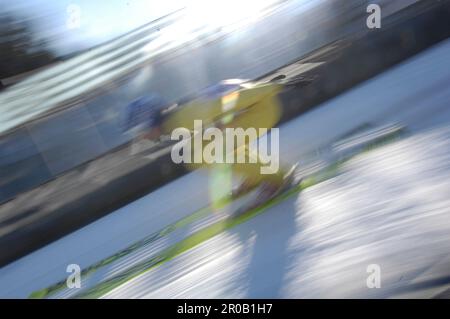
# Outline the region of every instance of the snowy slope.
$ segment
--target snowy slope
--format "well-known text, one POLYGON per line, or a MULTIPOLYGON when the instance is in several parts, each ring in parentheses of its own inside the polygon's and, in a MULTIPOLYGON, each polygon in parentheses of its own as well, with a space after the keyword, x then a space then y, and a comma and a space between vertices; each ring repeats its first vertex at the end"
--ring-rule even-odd
POLYGON ((342 174, 309 189, 256 217, 252 220, 210 240, 173 260, 130 281, 105 296, 109 298, 298 298, 338 297, 431 297, 450 287, 450 127, 418 135, 357 157, 346 164, 342 174), (367 289, 367 268, 371 263, 381 266, 381 289, 367 289))
MULTIPOLYGON (((305 297, 349 297, 396 297, 406 293, 429 297, 442 288, 439 283, 448 284, 450 228, 449 221, 449 164, 450 91, 449 87, 450 69, 444 67, 450 55, 450 41, 446 41, 335 98, 280 128, 280 152, 282 160, 293 162, 331 144, 336 138, 365 123, 380 125, 392 122, 401 122, 411 129, 411 135, 407 139, 360 156, 348 163, 342 175, 305 191, 298 196, 233 229, 211 239, 190 251, 114 290, 108 297, 238 297, 242 296, 305 297), (382 289, 370 290, 365 287, 366 267, 368 263, 380 264, 382 272, 382 289), (432 289, 415 290, 406 288, 418 286, 432 289)), ((196 171, 43 248, 0 269, 0 297, 26 297, 33 291, 44 288, 67 277, 66 266, 74 262, 84 268, 107 257, 207 204, 208 198, 206 173, 196 171)))

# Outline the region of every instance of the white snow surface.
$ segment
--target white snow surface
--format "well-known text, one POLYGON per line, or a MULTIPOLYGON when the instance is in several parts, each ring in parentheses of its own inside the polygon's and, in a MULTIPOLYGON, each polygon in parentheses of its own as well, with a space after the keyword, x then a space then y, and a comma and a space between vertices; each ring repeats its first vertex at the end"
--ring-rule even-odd
MULTIPOLYGON (((137 277, 108 293, 105 297, 150 298, 223 298, 257 297, 289 298, 348 297, 359 298, 434 297, 450 286, 450 106, 450 68, 446 67, 450 53, 450 41, 445 41, 346 92, 280 127, 280 156, 284 162, 293 162, 334 142, 336 138, 365 123, 380 125, 395 122, 406 126, 410 133, 407 138, 358 156, 345 165, 340 175, 310 188, 266 211, 262 214, 203 243, 168 262, 137 277), (366 284, 369 264, 379 264, 381 272, 381 288, 369 289, 366 284)), ((84 227, 0 269, 0 297, 26 297, 33 292, 67 278, 66 266, 75 262, 84 269, 206 205, 208 201, 207 176, 204 171, 195 171, 84 227)))

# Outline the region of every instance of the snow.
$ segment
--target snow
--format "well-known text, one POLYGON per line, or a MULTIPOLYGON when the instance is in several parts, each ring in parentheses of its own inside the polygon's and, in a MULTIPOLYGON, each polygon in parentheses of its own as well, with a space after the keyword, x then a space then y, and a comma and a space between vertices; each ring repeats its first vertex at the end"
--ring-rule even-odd
POLYGON ((450 285, 450 131, 450 127, 421 134, 357 157, 346 164, 341 175, 319 184, 280 204, 246 223, 242 224, 174 259, 130 281, 107 294, 106 298, 331 298, 393 298, 403 296, 433 297, 450 285), (372 264, 379 264, 381 271, 381 289, 369 289, 366 284, 368 276, 367 267, 372 264))
MULTIPOLYGON (((408 138, 359 156, 347 163, 341 175, 313 187, 246 222, 209 240, 166 263, 137 277, 109 293, 104 297, 167 297, 174 298, 209 297, 399 297, 403 296, 430 297, 445 289, 450 281, 450 202, 450 132, 449 84, 450 68, 444 68, 450 55, 450 41, 446 41, 331 100, 310 112, 280 127, 280 153, 284 161, 293 162, 330 145, 340 136, 365 123, 380 125, 399 122, 411 131, 408 138), (368 264, 378 264, 381 268, 381 289, 368 289, 366 284, 368 264)), ((0 297, 27 297, 30 293, 65 279, 67 264, 76 263, 83 268, 101 260, 206 205, 208 200, 207 175, 201 171, 195 171, 161 188, 85 227, 0 269, 0 297)))

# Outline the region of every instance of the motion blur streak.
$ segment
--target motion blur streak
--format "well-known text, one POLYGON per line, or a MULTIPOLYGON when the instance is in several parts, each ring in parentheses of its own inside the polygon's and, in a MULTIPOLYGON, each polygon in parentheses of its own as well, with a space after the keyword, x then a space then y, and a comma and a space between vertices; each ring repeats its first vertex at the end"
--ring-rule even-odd
POLYGON ((134 279, 104 297, 112 298, 278 298, 405 297, 433 297, 450 286, 450 245, 449 241, 450 227, 448 216, 450 180, 450 127, 440 127, 367 154, 348 163, 340 176, 303 192, 297 197, 270 210, 251 221, 213 239, 168 263, 134 279), (382 289, 370 289, 366 288, 367 266, 373 262, 381 266, 382 289))
MULTIPOLYGON (((217 236, 114 289, 104 297, 359 297, 433 297, 448 289, 450 284, 450 198, 450 110, 448 106, 450 69, 442 67, 450 54, 450 41, 446 40, 397 66, 327 102, 312 111, 285 124, 280 129, 280 151, 284 159, 293 161, 319 149, 325 155, 336 141, 336 137, 368 123, 376 127, 397 121, 406 127, 406 136, 369 152, 364 152, 344 164, 338 176, 318 184, 271 208, 262 214, 217 236), (378 264, 381 268, 381 289, 368 289, 366 285, 368 264, 378 264)), ((196 171, 177 180, 99 220, 23 258, 0 269, 0 296, 23 297, 65 278, 65 265, 75 262, 86 268, 205 205, 206 179, 202 172, 196 171)), ((137 261, 126 256, 116 264, 111 264, 105 277, 93 279, 102 281, 108 275, 137 261)), ((173 239, 169 235, 160 245, 165 245, 173 239)))

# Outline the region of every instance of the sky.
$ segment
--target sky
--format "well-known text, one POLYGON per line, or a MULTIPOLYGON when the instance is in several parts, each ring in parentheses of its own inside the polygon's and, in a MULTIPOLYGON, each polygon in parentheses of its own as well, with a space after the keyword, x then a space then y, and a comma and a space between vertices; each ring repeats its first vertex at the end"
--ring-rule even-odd
POLYGON ((19 18, 29 20, 39 38, 45 39, 51 49, 58 55, 62 55, 86 49, 109 40, 134 29, 153 20, 182 8, 187 8, 186 13, 189 17, 188 26, 193 27, 199 23, 203 23, 212 26, 222 26, 232 22, 236 22, 253 15, 278 0, 158 0, 9 0, 0 0, 0 11, 13 11, 19 18))
POLYGON ((47 39, 51 49, 59 55, 67 54, 76 51, 86 49, 118 36, 151 21, 185 6, 190 0, 167 0, 161 1, 149 0, 22 0, 0 0, 0 11, 12 11, 18 16, 31 22, 37 35, 42 38, 47 39))

